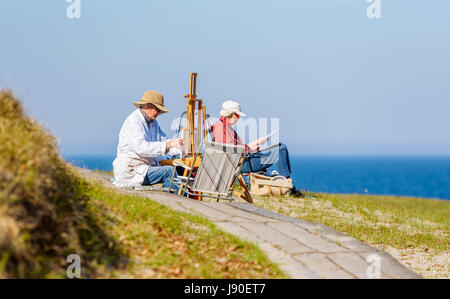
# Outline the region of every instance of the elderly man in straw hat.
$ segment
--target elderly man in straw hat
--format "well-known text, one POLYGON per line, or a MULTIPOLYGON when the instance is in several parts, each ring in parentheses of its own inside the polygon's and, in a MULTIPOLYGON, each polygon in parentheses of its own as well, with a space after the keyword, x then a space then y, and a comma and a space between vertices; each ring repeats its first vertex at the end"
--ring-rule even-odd
POLYGON ((183 139, 175 139, 169 140, 166 135, 161 129, 156 120, 159 115, 169 111, 164 105, 164 99, 163 95, 155 91, 147 91, 139 102, 133 103, 137 108, 127 118, 123 124, 119 134, 119 143, 117 149, 117 156, 113 163, 115 180, 114 185, 121 187, 147 185, 162 183, 164 187, 168 187, 173 168, 172 166, 159 166, 155 158, 166 155, 177 155, 181 154, 181 148, 183 144, 183 139))

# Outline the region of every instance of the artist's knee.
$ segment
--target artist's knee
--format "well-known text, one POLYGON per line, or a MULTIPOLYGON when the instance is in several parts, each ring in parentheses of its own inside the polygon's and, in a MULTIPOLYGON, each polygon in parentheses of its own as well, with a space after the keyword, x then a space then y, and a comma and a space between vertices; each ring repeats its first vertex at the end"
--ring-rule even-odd
MULTIPOLYGON (((170 178, 174 172, 174 167, 172 166, 161 166, 161 170, 160 170, 162 174, 163 177, 166 178, 170 178)), ((176 176, 176 171, 175 174, 176 176)))

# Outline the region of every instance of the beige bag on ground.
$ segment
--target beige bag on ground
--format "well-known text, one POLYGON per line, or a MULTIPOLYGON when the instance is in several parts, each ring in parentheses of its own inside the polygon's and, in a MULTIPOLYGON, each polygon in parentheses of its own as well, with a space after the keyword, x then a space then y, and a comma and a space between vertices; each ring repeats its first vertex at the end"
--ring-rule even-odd
POLYGON ((292 179, 288 179, 282 176, 270 177, 254 173, 250 173, 250 191, 251 195, 256 196, 275 196, 273 197, 287 196, 291 195, 292 187, 293 189, 292 179))

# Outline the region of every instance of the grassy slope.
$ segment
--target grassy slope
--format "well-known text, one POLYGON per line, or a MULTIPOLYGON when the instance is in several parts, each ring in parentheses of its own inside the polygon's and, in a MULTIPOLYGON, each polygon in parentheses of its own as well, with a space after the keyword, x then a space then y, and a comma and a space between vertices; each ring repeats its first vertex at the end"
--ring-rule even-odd
POLYGON ((256 198, 255 204, 273 211, 298 218, 322 223, 335 229, 388 252, 418 273, 426 277, 440 277, 450 278, 450 202, 437 200, 403 197, 332 194, 308 193, 306 197, 298 198, 289 197, 276 199, 272 198, 256 198))
POLYGON ((54 138, 32 119, 25 115, 21 105, 10 92, 0 91, 0 277, 43 277, 49 275, 64 275, 66 266, 66 256, 75 252, 85 257, 89 261, 84 264, 85 273, 95 274, 95 264, 107 265, 121 254, 113 240, 99 228, 97 221, 87 208, 89 199, 79 187, 81 181, 68 170, 64 162, 57 153, 54 138))
POLYGON ((79 177, 59 156, 54 138, 32 119, 25 115, 20 104, 10 92, 0 91, 0 277, 65 277, 67 256, 73 253, 80 254, 82 265, 82 277, 147 277, 166 278, 170 277, 213 278, 277 278, 285 276, 256 247, 220 231, 211 223, 204 219, 176 212, 143 198, 121 195, 79 177))

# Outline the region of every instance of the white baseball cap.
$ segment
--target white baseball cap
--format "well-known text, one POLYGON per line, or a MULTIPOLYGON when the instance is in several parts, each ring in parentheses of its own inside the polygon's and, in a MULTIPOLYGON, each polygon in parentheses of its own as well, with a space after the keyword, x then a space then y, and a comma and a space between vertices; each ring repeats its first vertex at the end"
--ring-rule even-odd
POLYGON ((220 116, 225 117, 227 117, 234 113, 238 114, 239 116, 244 117, 247 115, 242 112, 241 113, 241 108, 239 103, 230 100, 228 101, 223 102, 222 107, 220 112, 220 116))

